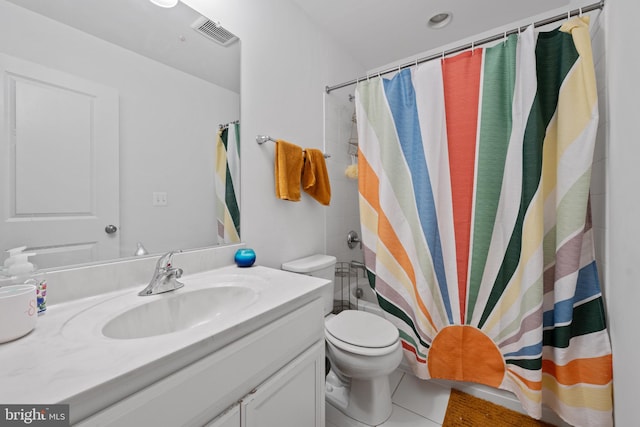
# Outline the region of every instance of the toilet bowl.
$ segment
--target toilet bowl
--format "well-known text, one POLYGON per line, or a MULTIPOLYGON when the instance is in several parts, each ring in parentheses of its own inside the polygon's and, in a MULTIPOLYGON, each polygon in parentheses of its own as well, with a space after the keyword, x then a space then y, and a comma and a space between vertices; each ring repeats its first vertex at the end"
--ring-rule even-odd
MULTIPOLYGON (((326 380, 326 393, 327 413, 339 413, 364 425, 375 426, 385 421, 390 417, 392 409, 391 394, 388 377, 399 365, 402 359, 402 351, 397 328, 388 320, 364 311, 350 310, 343 311, 336 315, 331 314, 333 299, 333 290, 330 286, 325 296, 325 333, 326 351, 331 367, 326 380)), ((282 264, 284 270, 325 278, 333 282, 336 257, 324 255, 315 255, 282 264)))
POLYGON ((390 417, 392 410, 391 393, 388 376, 400 365, 402 354, 398 330, 388 321, 378 316, 363 311, 347 310, 325 321, 326 349, 335 377, 327 377, 328 385, 326 389, 326 401, 348 416, 367 425, 375 426, 385 421, 390 417))

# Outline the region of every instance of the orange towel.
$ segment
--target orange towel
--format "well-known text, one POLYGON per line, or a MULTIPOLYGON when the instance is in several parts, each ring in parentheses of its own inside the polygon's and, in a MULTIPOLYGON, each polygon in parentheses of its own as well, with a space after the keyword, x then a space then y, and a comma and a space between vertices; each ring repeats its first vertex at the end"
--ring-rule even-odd
POLYGON ((276 140, 274 167, 275 165, 275 189, 277 197, 284 200, 297 201, 301 200, 300 194, 301 176, 303 165, 303 151, 301 147, 283 140, 276 140))
POLYGON ((317 149, 306 149, 303 169, 302 174, 302 183, 304 191, 315 199, 320 203, 326 206, 330 204, 331 192, 329 178, 323 152, 317 149))

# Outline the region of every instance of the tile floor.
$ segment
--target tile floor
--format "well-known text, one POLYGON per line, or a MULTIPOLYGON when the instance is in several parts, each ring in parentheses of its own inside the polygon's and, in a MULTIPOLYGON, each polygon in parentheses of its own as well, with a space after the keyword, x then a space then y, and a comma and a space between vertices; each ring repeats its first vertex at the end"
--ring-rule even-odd
MULTIPOLYGON (((392 393, 393 411, 391 417, 378 427, 438 427, 442 425, 447 407, 451 388, 446 381, 426 381, 417 379, 414 375, 406 373, 402 369, 398 369, 390 377, 390 382, 392 393)), ((460 390, 519 412, 524 412, 519 402, 509 393, 487 387, 465 383, 455 383, 455 387, 460 390)), ((571 427, 548 408, 543 407, 542 419, 559 427, 571 427)), ((338 425, 327 422, 325 427, 351 427, 338 425)))
MULTIPOLYGON (((441 426, 444 418, 451 389, 433 382, 421 381, 412 375, 406 374, 401 370, 397 370, 391 375, 390 380, 392 393, 393 411, 390 418, 379 427, 436 427, 441 426), (430 396, 426 400, 425 396, 430 396)), ((327 422, 326 427, 347 427, 345 426, 338 426, 327 422)))

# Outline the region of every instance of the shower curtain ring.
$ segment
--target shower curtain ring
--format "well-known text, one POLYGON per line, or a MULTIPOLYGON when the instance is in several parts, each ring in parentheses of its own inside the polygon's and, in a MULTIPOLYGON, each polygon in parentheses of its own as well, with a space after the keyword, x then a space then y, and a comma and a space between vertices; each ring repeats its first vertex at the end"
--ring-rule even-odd
POLYGON ((579 9, 579 17, 582 17, 583 11, 581 6, 579 9))

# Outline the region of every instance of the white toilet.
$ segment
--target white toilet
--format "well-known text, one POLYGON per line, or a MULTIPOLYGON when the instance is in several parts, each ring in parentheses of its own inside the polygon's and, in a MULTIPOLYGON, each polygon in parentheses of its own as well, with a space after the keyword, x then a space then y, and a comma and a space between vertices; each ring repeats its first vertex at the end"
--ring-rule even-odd
MULTIPOLYGON (((392 409, 391 394, 388 377, 399 365, 402 359, 402 353, 398 330, 392 323, 383 318, 364 311, 347 310, 335 315, 331 314, 333 306, 333 286, 325 295, 325 327, 326 349, 331 368, 326 381, 326 392, 327 414, 336 409, 348 417, 366 426, 376 426, 389 419, 392 409)), ((314 255, 282 264, 283 270, 334 280, 336 258, 328 255, 314 255)))

